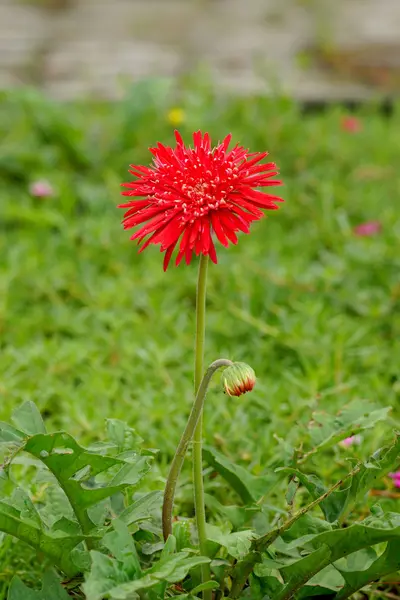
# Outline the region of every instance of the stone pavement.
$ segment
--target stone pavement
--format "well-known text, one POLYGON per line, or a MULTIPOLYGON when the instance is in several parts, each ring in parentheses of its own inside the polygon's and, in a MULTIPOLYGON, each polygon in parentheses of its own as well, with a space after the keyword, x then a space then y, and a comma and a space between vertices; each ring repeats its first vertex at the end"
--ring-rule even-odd
POLYGON ((86 96, 114 98, 120 93, 122 80, 135 80, 149 76, 176 76, 205 64, 216 83, 240 93, 263 92, 276 89, 306 100, 357 99, 378 95, 398 95, 400 91, 400 0, 0 0, 0 89, 33 83, 53 97, 63 99, 86 96))

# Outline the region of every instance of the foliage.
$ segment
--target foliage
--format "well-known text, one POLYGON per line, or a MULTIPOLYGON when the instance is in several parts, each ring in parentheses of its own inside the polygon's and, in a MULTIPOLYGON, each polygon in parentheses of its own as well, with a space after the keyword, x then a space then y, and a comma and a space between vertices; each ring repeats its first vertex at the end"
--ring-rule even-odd
MULTIPOLYGON (((205 457, 239 495, 242 507, 226 507, 225 525, 207 525, 208 556, 198 556, 189 523, 177 521, 173 535, 163 544, 160 526, 160 493, 155 490, 132 500, 132 493, 149 472, 153 456, 139 445, 143 442, 133 430, 119 421, 110 421, 107 428, 109 439, 85 449, 65 432, 47 433, 44 423, 35 405, 29 400, 13 412, 13 424, 0 423, 0 441, 6 456, 1 473, 0 531, 16 538, 33 548, 45 558, 45 564, 56 568, 66 579, 67 585, 89 600, 130 600, 134 598, 162 599, 170 592, 181 589, 193 598, 205 588, 198 585, 196 568, 208 561, 216 578, 206 584, 230 599, 246 597, 283 600, 308 597, 317 588, 319 595, 343 599, 374 581, 400 568, 400 514, 377 510, 365 519, 341 526, 343 515, 348 515, 362 496, 400 460, 400 435, 389 445, 379 450, 365 462, 358 462, 344 479, 327 490, 318 478, 293 467, 276 468, 276 477, 287 473, 310 492, 311 501, 275 527, 261 526, 257 519, 263 512, 271 482, 268 476, 248 477, 242 469, 211 448, 206 449, 205 457), (40 500, 18 483, 18 464, 34 470, 31 486, 37 481, 46 481, 40 500), (324 520, 314 514, 317 507, 322 509, 324 520), (239 511, 241 523, 235 531, 239 511), (58 495, 61 501, 51 502, 58 495)), ((53 570, 44 574, 41 591, 27 588, 18 576, 13 578, 7 600, 50 600, 67 598, 66 591, 53 570)), ((359 412, 351 411, 357 421, 368 428, 381 417, 379 410, 372 412, 368 418, 361 406, 359 412)), ((324 448, 338 419, 336 415, 324 415, 327 440, 320 438, 319 451, 324 448)))

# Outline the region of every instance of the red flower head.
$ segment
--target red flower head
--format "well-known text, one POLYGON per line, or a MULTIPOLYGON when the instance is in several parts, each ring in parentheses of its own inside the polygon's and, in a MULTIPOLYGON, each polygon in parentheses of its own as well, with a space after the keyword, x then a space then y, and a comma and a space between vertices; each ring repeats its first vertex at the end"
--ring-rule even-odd
POLYGON ((185 146, 180 134, 176 131, 176 148, 166 147, 160 143, 150 150, 154 156, 152 167, 132 165, 129 172, 137 177, 135 181, 121 184, 128 189, 121 194, 136 198, 118 207, 128 209, 124 216, 124 229, 130 229, 142 225, 132 236, 133 240, 137 239, 142 251, 150 244, 160 244, 160 251, 165 252, 164 271, 168 266, 173 252, 179 242, 176 265, 185 257, 186 263, 190 264, 193 254, 209 255, 213 262, 218 262, 212 236, 213 232, 222 245, 228 246, 229 242, 237 244, 237 231, 249 233, 250 224, 263 216, 262 209, 272 210, 278 208, 275 203, 283 199, 253 189, 259 187, 281 185, 280 181, 271 179, 277 174, 276 165, 272 163, 259 164, 269 153, 250 153, 238 144, 228 151, 231 135, 227 136, 223 142, 212 148, 208 133, 195 132, 193 136, 194 148, 185 146))

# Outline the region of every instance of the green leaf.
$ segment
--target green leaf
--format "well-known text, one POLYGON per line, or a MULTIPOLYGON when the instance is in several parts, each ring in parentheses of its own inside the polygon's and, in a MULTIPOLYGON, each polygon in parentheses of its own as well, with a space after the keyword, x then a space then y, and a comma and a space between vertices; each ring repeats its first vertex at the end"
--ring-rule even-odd
POLYGON ((116 419, 107 419, 106 423, 108 438, 114 443, 117 448, 118 452, 122 452, 135 449, 143 442, 143 439, 137 434, 135 430, 130 427, 123 421, 116 419))
POLYGON ((361 431, 373 427, 378 422, 386 419, 391 407, 379 408, 368 402, 359 400, 352 403, 342 409, 337 415, 333 415, 323 412, 314 412, 312 421, 309 427, 309 434, 315 450, 329 447, 335 445, 340 441, 361 431))
MULTIPOLYGON (((152 460, 149 456, 141 456, 135 455, 133 458, 131 454, 129 458, 130 459, 122 461, 125 463, 114 477, 110 483, 110 486, 117 487, 121 486, 123 487, 136 485, 149 471, 152 460)), ((123 460, 121 456, 118 460, 123 460)))
POLYGON ((175 537, 176 541, 176 547, 178 552, 184 550, 194 547, 192 540, 191 529, 191 524, 189 520, 180 520, 175 521, 172 525, 173 536, 175 537))
POLYGON ((113 531, 105 535, 102 543, 115 557, 122 565, 124 571, 131 579, 135 579, 141 576, 142 572, 134 540, 126 525, 118 519, 114 519, 112 523, 113 531))
POLYGON ((20 516, 22 520, 35 526, 42 529, 43 525, 41 519, 37 511, 28 494, 24 490, 20 488, 16 488, 13 493, 9 501, 10 505, 20 511, 20 516))
POLYGON ((259 476, 252 475, 247 469, 233 463, 221 453, 209 446, 203 447, 203 456, 205 461, 226 480, 240 497, 245 504, 251 504, 255 503, 263 497, 272 487, 279 478, 274 474, 259 476))
POLYGON ((0 422, 0 443, 18 443, 16 444, 22 443, 26 436, 23 432, 17 429, 9 424, 4 422, 0 422))
MULTIPOLYGON (((97 551, 91 551, 91 557, 92 561, 90 573, 86 576, 83 588, 87 600, 101 600, 104 598, 111 598, 119 596, 113 596, 111 592, 120 585, 128 581, 128 577, 125 574, 119 562, 115 559, 97 551)), ((120 595, 119 598, 126 598, 126 595, 120 595)))
POLYGON ((65 535, 61 532, 52 534, 50 531, 46 532, 40 525, 33 520, 24 518, 20 510, 0 500, 0 530, 23 541, 44 554, 51 560, 54 565, 60 568, 63 572, 69 576, 77 575, 78 570, 70 556, 71 550, 77 546, 84 538, 82 535, 72 536, 65 535))
POLYGON ((191 594, 196 594, 205 590, 211 590, 220 588, 218 582, 209 580, 211 581, 209 581, 201 584, 195 587, 191 592, 191 594))
POLYGON ((252 540, 256 537, 253 531, 249 530, 230 533, 223 532, 222 529, 216 526, 208 524, 207 527, 207 539, 224 547, 233 558, 239 559, 249 552, 252 540))
MULTIPOLYGON (((293 597, 294 593, 298 590, 314 576, 327 566, 350 554, 379 543, 394 540, 398 542, 400 538, 400 513, 391 517, 392 528, 388 530, 386 522, 378 522, 381 527, 371 527, 368 520, 366 523, 358 523, 344 529, 338 529, 325 532, 312 537, 306 536, 302 546, 308 555, 287 566, 279 569, 285 581, 285 586, 277 596, 275 600, 288 600, 293 597)), ((297 540, 298 545, 302 540, 297 540)), ((343 570, 342 575, 346 577, 343 570)))
POLYGON ((128 581, 128 576, 120 562, 96 551, 92 551, 92 568, 84 585, 84 591, 88 600, 103 600, 103 598, 114 600, 130 600, 136 591, 151 588, 163 583, 173 583, 183 580, 192 568, 211 561, 208 557, 189 556, 187 552, 182 552, 168 556, 165 560, 157 562, 152 568, 145 572, 141 578, 128 581))
POLYGON ((87 513, 87 508, 116 493, 128 486, 138 483, 141 479, 150 469, 151 458, 136 455, 125 460, 115 457, 105 456, 93 453, 80 446, 69 434, 62 432, 51 434, 38 434, 27 439, 23 449, 42 461, 54 475, 67 496, 72 507, 84 531, 87 532, 94 528, 94 524, 90 519, 87 513), (96 483, 96 476, 100 474, 107 474, 111 471, 108 482, 96 483), (118 469, 116 474, 114 468, 118 469))
POLYGON ((344 586, 344 579, 333 565, 329 565, 309 580, 308 584, 302 587, 296 595, 296 600, 306 600, 317 595, 319 599, 322 596, 328 596, 332 597, 334 593, 336 593, 344 586))
POLYGON ((70 600, 70 597, 61 585, 59 580, 53 571, 48 571, 44 574, 42 588, 40 591, 36 591, 24 585, 24 584, 18 577, 14 577, 11 582, 7 598, 7 600, 70 600))
MULTIPOLYGON (((327 521, 332 522, 336 521, 342 512, 348 493, 348 487, 344 490, 335 491, 325 499, 319 503, 319 507, 322 511, 327 521)), ((298 469, 287 467, 283 467, 276 470, 281 473, 285 472, 295 475, 299 481, 303 484, 310 494, 313 500, 315 500, 327 492, 329 488, 328 488, 321 482, 317 476, 313 474, 309 475, 303 473, 298 469)))
POLYGON ((297 540, 307 535, 316 535, 325 531, 331 531, 332 527, 326 520, 320 519, 309 513, 306 513, 300 518, 287 530, 282 534, 282 538, 286 542, 293 540, 297 540))
MULTIPOLYGON (((400 539, 395 539, 388 542, 385 552, 366 569, 361 569, 358 571, 349 572, 344 570, 340 571, 345 580, 346 584, 336 596, 336 600, 343 600, 351 596, 366 585, 400 569, 400 539)), ((340 570, 338 566, 335 565, 338 570, 340 570)))
POLYGON ((41 469, 37 476, 38 483, 42 485, 44 490, 43 495, 43 500, 44 504, 40 510, 41 517, 48 526, 51 527, 59 520, 65 518, 71 520, 75 517, 71 506, 65 493, 59 485, 56 479, 52 473, 46 469, 41 469))
POLYGON ((255 514, 260 512, 260 507, 256 505, 252 506, 222 505, 214 496, 205 493, 205 500, 207 508, 211 509, 215 513, 219 514, 230 522, 234 529, 239 529, 244 527, 251 519, 255 514))
POLYGON ((154 511, 160 508, 163 500, 163 492, 157 490, 145 494, 128 507, 121 513, 119 518, 127 525, 145 520, 150 519, 154 511))
POLYGON ((186 552, 181 552, 171 556, 163 563, 156 563, 148 572, 155 578, 161 581, 164 579, 170 583, 175 583, 181 581, 186 577, 190 570, 202 564, 210 563, 210 559, 207 557, 190 555, 186 552))
POLYGON ((46 429, 43 420, 39 411, 35 404, 31 401, 27 401, 12 412, 12 419, 16 426, 23 432, 28 435, 32 435, 42 433, 46 434, 46 429))

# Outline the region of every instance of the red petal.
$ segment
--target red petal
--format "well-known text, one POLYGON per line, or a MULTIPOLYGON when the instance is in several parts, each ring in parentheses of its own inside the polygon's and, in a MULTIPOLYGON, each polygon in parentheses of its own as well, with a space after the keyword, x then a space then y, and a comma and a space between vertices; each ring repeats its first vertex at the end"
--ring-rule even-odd
POLYGON ((151 208, 138 213, 132 216, 124 217, 123 226, 124 224, 124 229, 128 229, 140 224, 146 221, 150 221, 156 216, 161 215, 162 219, 164 217, 165 213, 162 207, 154 207, 156 208, 151 208))
POLYGON ((259 209, 255 207, 254 206, 254 211, 257 211, 257 213, 252 212, 252 213, 247 212, 243 210, 238 206, 234 204, 232 204, 232 206, 231 211, 236 214, 243 219, 246 223, 250 224, 252 222, 256 220, 258 220, 264 216, 264 213, 259 209))
POLYGON ((222 145, 224 152, 226 152, 230 143, 232 138, 232 134, 231 133, 227 135, 223 141, 222 145))
POLYGON ((209 218, 205 216, 205 217, 202 218, 202 225, 203 237, 202 235, 203 248, 202 250, 203 254, 207 255, 212 241, 210 227, 210 223, 209 218))
POLYGON ((163 268, 164 272, 167 270, 172 254, 176 246, 178 240, 176 240, 176 242, 170 245, 167 249, 165 253, 163 264, 163 268))
POLYGON ((220 242, 223 246, 228 247, 229 243, 219 219, 220 211, 216 212, 214 210, 211 214, 211 220, 212 226, 217 237, 220 242))
POLYGON ((129 208, 129 210, 124 214, 124 218, 133 214, 149 206, 151 206, 151 204, 149 200, 134 200, 136 201, 131 201, 128 203, 126 203, 118 205, 118 208, 129 208))
POLYGON ((220 220, 222 225, 224 229, 224 231, 229 240, 234 244, 236 244, 238 240, 233 228, 234 227, 230 218, 229 219, 230 215, 226 213, 221 213, 220 216, 220 220))
POLYGON ((163 248, 168 247, 178 239, 182 232, 184 227, 175 216, 171 217, 159 233, 153 243, 161 243, 163 248))
POLYGON ((273 201, 283 202, 283 200, 279 197, 271 195, 255 190, 249 188, 246 192, 247 199, 252 202, 257 206, 271 209, 275 209, 277 208, 273 201))
POLYGON ((187 225, 182 237, 179 248, 179 251, 176 260, 176 265, 177 267, 180 263, 186 251, 190 237, 192 229, 192 225, 190 224, 188 225, 187 225))
POLYGON ((192 259, 192 250, 189 245, 188 247, 187 245, 185 252, 185 260, 187 265, 189 265, 192 259))
POLYGON ((196 151, 201 147, 202 137, 201 131, 199 130, 196 132, 194 132, 193 137, 194 147, 196 151))
POLYGON ((254 157, 249 160, 244 161, 239 167, 239 170, 248 169, 252 166, 259 162, 266 157, 270 153, 266 152, 262 152, 260 153, 254 153, 248 154, 249 157, 253 156, 254 157))
POLYGON ((178 145, 184 146, 184 143, 182 138, 178 130, 175 130, 174 133, 176 141, 178 145))
POLYGON ((216 264, 217 264, 217 257, 215 247, 212 239, 210 236, 210 245, 208 253, 212 261, 216 264))

